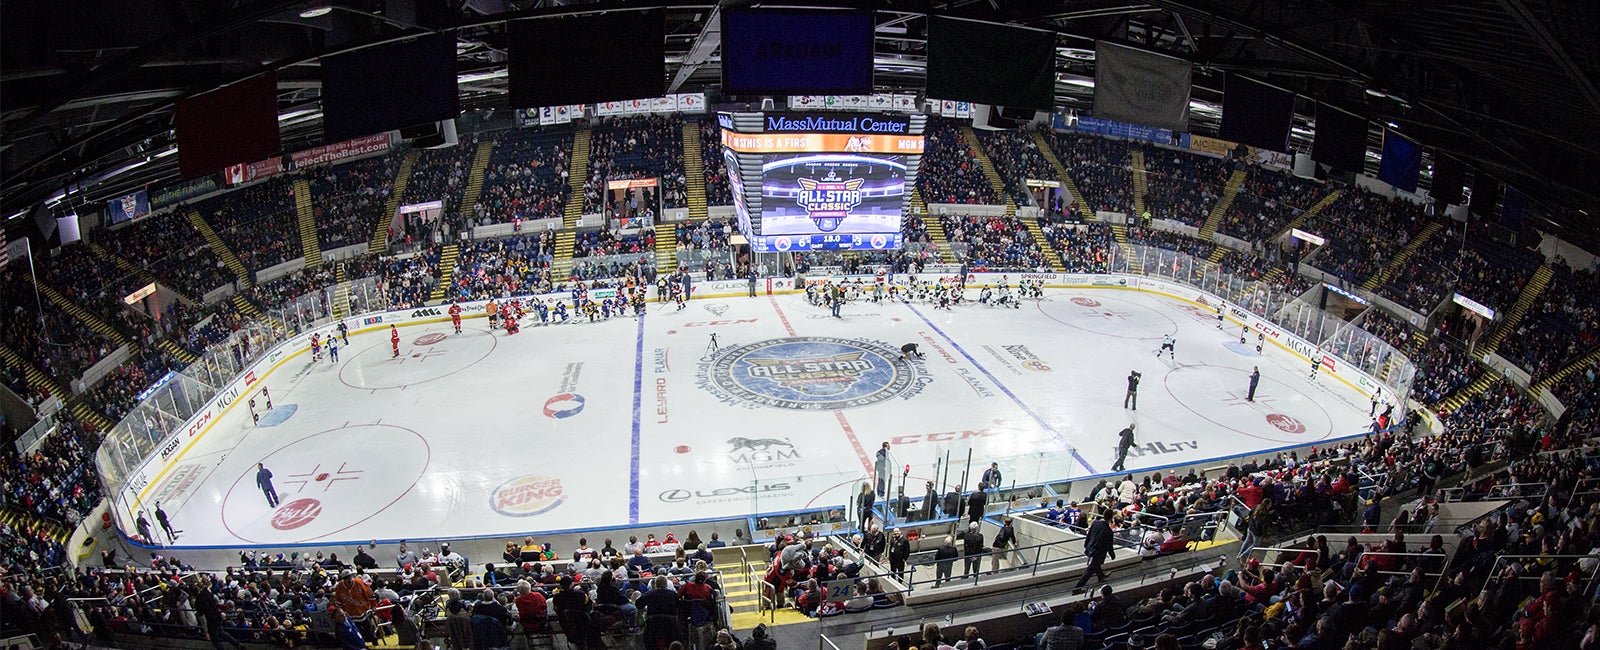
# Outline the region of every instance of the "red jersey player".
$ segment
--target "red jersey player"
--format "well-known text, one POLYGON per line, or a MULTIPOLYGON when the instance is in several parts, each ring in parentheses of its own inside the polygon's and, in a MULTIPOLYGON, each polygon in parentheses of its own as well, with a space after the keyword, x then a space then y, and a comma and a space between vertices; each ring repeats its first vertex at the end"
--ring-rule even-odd
POLYGON ((395 325, 391 325, 391 334, 390 338, 393 351, 393 355, 392 358, 398 358, 399 354, 399 346, 400 336, 395 325))
POLYGON ((453 302, 448 310, 448 312, 452 321, 455 333, 462 333, 461 318, 461 307, 453 302))

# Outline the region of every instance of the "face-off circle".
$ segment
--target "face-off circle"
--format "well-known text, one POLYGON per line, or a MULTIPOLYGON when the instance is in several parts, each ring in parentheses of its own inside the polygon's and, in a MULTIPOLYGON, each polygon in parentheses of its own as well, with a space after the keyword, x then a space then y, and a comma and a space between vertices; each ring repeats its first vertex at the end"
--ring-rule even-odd
MULTIPOLYGON (((1177 324, 1167 312, 1143 303, 1105 295, 1087 296, 1074 294, 1063 301, 1039 302, 1036 308, 1047 317, 1066 326, 1095 334, 1122 339, 1158 339, 1164 335, 1178 333, 1177 324)), ((1112 293, 1102 290, 1099 294, 1112 293)))
MULTIPOLYGON (((1300 388, 1263 375, 1252 402, 1249 398, 1249 370, 1223 366, 1190 365, 1179 367, 1167 373, 1162 380, 1170 396, 1182 407, 1212 424, 1250 437, 1274 442, 1297 443, 1324 439, 1337 434, 1344 436, 1358 431, 1335 432, 1333 419, 1324 407, 1300 388)), ((1141 395, 1142 403, 1152 398, 1141 395)))
POLYGON ((410 493, 431 462, 431 451, 426 440, 414 430, 387 424, 351 425, 318 433, 293 441, 258 460, 274 473, 273 481, 282 501, 276 509, 269 509, 255 482, 257 460, 249 460, 222 500, 222 518, 225 529, 240 541, 255 544, 282 544, 312 541, 344 531, 378 516, 410 493), (380 459, 371 450, 382 450, 380 459))
POLYGON ((415 346, 431 346, 443 342, 448 337, 444 334, 435 332, 422 335, 413 340, 412 344, 415 346))
POLYGON ((1097 307, 1101 306, 1101 302, 1092 298, 1082 296, 1072 297, 1071 302, 1074 304, 1085 307, 1097 307))
POLYGON ((910 397, 918 393, 929 378, 917 364, 903 358, 898 350, 877 342, 830 337, 796 337, 768 340, 725 349, 701 364, 698 380, 700 387, 725 401, 792 410, 835 410, 867 406, 898 397, 910 397))

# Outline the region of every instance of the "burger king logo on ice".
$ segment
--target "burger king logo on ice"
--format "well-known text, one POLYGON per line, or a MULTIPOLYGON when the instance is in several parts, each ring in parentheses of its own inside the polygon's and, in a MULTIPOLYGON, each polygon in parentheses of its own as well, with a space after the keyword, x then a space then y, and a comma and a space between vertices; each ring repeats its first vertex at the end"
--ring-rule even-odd
POLYGON ((491 508, 500 514, 513 517, 524 517, 537 515, 551 510, 565 502, 565 497, 560 479, 541 475, 528 475, 513 479, 499 486, 491 495, 491 508))

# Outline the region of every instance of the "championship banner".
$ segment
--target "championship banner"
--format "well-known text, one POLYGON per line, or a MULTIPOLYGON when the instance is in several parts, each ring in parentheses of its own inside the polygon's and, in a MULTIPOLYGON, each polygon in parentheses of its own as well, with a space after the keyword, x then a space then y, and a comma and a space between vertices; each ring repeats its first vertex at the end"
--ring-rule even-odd
POLYGON ((961 118, 967 118, 971 117, 971 102, 957 101, 955 109, 956 117, 961 118))
POLYGON ((893 106, 894 110, 911 111, 916 111, 916 95, 907 95, 897 94, 892 96, 893 102, 893 106))
POLYGON ((612 116, 622 114, 623 102, 613 101, 596 104, 596 114, 599 116, 612 116))
POLYGON ((296 170, 326 164, 334 164, 350 158, 386 151, 390 148, 388 133, 361 137, 291 153, 290 157, 296 170))
POLYGON ((660 98, 655 98, 651 100, 651 111, 659 113, 676 111, 676 102, 675 98, 669 97, 662 97, 660 98))
POLYGON ((108 201, 108 213, 111 225, 127 221, 135 221, 149 214, 151 210, 148 195, 143 189, 133 193, 108 201))
POLYGON ((706 110, 706 102, 704 93, 682 93, 675 96, 677 110, 681 112, 690 113, 700 113, 706 110))
POLYGON ((940 100, 939 111, 939 115, 946 117, 955 117, 956 109, 956 102, 949 100, 940 100))
POLYGON ((740 134, 724 130, 722 134, 722 145, 729 150, 742 153, 781 153, 785 152, 818 153, 844 152, 859 153, 922 154, 924 149, 924 137, 918 136, 859 135, 828 133, 740 134))

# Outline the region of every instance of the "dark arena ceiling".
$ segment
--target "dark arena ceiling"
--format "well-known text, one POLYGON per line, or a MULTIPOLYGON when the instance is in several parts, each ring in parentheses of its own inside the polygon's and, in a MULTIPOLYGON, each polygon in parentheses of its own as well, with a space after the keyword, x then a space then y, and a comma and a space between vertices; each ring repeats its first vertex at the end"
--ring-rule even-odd
MULTIPOLYGON (((1191 131, 1215 134, 1224 72, 1246 72, 1299 94, 1294 147, 1307 150, 1315 99, 1371 118, 1375 149, 1380 125, 1390 123, 1431 150, 1447 153, 1524 191, 1543 209, 1548 228, 1578 242, 1596 240, 1591 213, 1600 201, 1600 2, 1585 0, 881 0, 815 4, 872 8, 877 12, 876 81, 879 91, 922 92, 927 13, 1045 28, 1058 32, 1056 106, 1086 112, 1092 108, 1095 40, 1121 43, 1178 56, 1195 63, 1191 131)), ((505 20, 652 7, 666 8, 668 92, 707 91, 712 101, 735 99, 720 96, 718 3, 702 1, 550 0, 84 0, 67 4, 11 0, 0 7, 0 215, 15 216, 74 187, 65 204, 88 205, 150 183, 177 178, 177 156, 155 156, 173 147, 173 102, 268 69, 277 70, 282 147, 291 151, 322 143, 317 56, 431 31, 454 31, 458 41, 460 91, 464 109, 506 109, 505 20), (315 5, 333 9, 313 18, 300 17, 315 5)), ((761 6, 807 6, 802 0, 761 6)))

